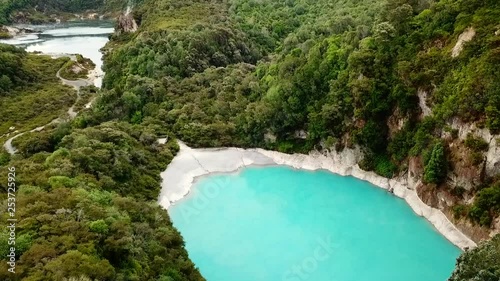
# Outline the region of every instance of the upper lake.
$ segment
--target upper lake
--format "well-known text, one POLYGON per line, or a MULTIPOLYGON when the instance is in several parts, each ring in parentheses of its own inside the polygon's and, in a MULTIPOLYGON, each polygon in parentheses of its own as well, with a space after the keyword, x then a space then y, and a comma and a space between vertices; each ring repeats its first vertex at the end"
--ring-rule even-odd
MULTIPOLYGON (((87 58, 89 58, 96 64, 96 68, 100 71, 102 66, 102 54, 99 50, 109 41, 108 36, 114 32, 114 23, 110 21, 89 20, 87 21, 73 22, 49 25, 37 26, 23 26, 39 31, 38 33, 21 35, 12 39, 0 40, 0 43, 5 43, 23 47, 30 52, 36 51, 51 55, 72 54, 80 54, 87 58)), ((96 81, 96 86, 101 86, 102 78, 96 81)))
POLYGON ((194 185, 189 195, 169 208, 172 221, 184 237, 190 257, 208 281, 296 281, 300 280, 321 281, 445 281, 450 276, 460 250, 438 233, 428 221, 414 213, 405 201, 371 184, 352 177, 341 176, 325 171, 312 171, 298 170, 282 166, 246 168, 235 174, 219 174, 200 178, 194 185))

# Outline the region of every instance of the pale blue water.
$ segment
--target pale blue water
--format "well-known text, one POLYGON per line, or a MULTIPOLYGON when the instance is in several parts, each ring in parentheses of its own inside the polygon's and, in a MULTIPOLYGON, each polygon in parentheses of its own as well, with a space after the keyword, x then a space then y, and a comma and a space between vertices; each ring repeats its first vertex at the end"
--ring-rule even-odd
MULTIPOLYGON (((25 48, 29 52, 40 52, 51 55, 60 54, 80 54, 86 58, 90 59, 95 63, 98 70, 103 66, 101 50, 109 40, 108 36, 114 32, 114 23, 109 21, 87 20, 88 21, 73 22, 49 25, 37 26, 28 26, 26 25, 18 27, 26 27, 38 31, 38 33, 21 35, 11 39, 0 40, 0 43, 10 44, 25 48)), ((93 83, 100 88, 102 81, 102 77, 100 77, 93 83)))
POLYGON ((189 255, 208 281, 297 281, 301 280, 320 281, 445 281, 450 275, 460 251, 436 231, 424 218, 418 217, 404 201, 366 182, 350 177, 344 177, 324 171, 311 172, 279 166, 246 168, 238 174, 215 175, 203 178, 195 184, 190 195, 169 209, 172 220, 184 237, 189 255))
POLYGON ((89 58, 100 68, 102 65, 102 54, 99 50, 109 41, 108 36, 114 32, 114 23, 110 21, 89 20, 85 21, 73 22, 49 25, 34 26, 24 25, 19 27, 27 27, 31 29, 39 31, 39 33, 21 35, 12 39, 0 40, 0 43, 15 45, 25 47, 27 51, 32 52, 36 51, 49 54, 80 54, 87 58, 89 58))

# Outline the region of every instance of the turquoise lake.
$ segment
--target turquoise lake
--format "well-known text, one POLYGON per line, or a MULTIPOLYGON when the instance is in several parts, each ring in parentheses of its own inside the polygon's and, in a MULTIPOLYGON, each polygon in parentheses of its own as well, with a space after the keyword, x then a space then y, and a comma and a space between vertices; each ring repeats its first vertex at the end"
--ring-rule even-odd
POLYGON ((174 224, 183 235, 190 257, 208 281, 297 281, 301 280, 322 281, 446 281, 452 272, 460 250, 438 233, 429 222, 415 214, 405 201, 367 182, 351 177, 344 177, 325 171, 304 171, 281 166, 248 167, 238 173, 213 175, 201 178, 196 182, 188 196, 168 209, 174 224))

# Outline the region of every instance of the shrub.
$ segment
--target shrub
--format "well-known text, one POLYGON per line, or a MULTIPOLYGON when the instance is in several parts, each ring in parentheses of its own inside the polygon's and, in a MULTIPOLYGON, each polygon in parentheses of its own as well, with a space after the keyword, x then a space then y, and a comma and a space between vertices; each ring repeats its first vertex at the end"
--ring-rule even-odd
POLYGON ((489 144, 484 139, 480 137, 476 137, 470 133, 469 133, 466 138, 464 142, 465 146, 470 149, 476 152, 485 151, 487 151, 489 147, 489 144))
POLYGON ((433 147, 429 161, 426 164, 424 168, 424 182, 429 183, 439 184, 443 182, 447 174, 447 162, 445 154, 445 150, 443 145, 440 141, 433 147))
POLYGON ((108 233, 109 229, 108 226, 104 220, 100 219, 100 220, 93 221, 89 223, 89 227, 92 232, 95 232, 100 234, 104 234, 108 233))
POLYGON ((384 176, 382 177, 392 178, 394 174, 397 170, 397 166, 393 163, 391 161, 387 155, 383 154, 376 155, 371 153, 367 153, 364 158, 359 164, 362 169, 369 171, 373 171, 379 175, 384 176))
POLYGON ((460 204, 458 205, 453 206, 452 210, 453 212, 453 217, 458 220, 459 219, 464 216, 467 215, 468 210, 467 206, 460 204))
POLYGON ((477 222, 485 226, 489 226, 495 217, 499 215, 500 209, 500 183, 498 182, 491 186, 480 191, 479 192, 476 197, 470 212, 470 217, 477 222))

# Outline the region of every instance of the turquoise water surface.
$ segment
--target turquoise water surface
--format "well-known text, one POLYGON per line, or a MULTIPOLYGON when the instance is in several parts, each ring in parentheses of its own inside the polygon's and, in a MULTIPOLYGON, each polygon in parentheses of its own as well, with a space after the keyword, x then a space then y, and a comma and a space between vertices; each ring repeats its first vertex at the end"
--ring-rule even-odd
POLYGON ((169 209, 172 220, 183 236, 190 256, 207 281, 297 281, 301 280, 322 281, 445 281, 450 275, 460 251, 436 231, 424 218, 418 217, 404 201, 379 188, 352 177, 344 177, 324 171, 311 172, 280 166, 246 168, 237 174, 214 175, 200 179, 192 189, 190 195, 169 209))

